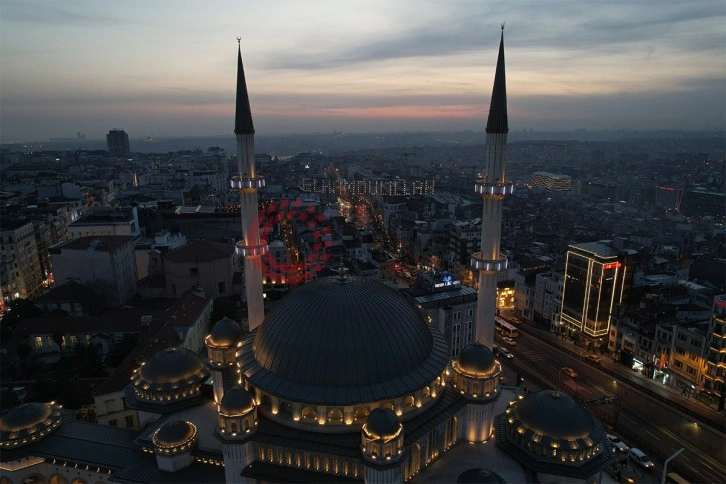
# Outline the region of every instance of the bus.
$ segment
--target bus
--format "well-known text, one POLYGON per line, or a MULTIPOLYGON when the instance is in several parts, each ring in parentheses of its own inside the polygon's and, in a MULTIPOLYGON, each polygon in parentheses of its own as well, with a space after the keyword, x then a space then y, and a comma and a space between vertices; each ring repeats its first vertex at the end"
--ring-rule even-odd
POLYGON ((515 338, 519 336, 519 331, 517 328, 500 317, 495 317, 495 322, 496 330, 503 336, 511 338, 515 338))

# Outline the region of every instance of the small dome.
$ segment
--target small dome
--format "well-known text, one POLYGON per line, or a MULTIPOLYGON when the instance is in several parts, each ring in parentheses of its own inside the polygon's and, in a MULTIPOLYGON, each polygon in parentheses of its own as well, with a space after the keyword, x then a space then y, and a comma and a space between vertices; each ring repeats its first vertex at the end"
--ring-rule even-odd
POLYGON ((133 378, 135 387, 155 391, 161 390, 166 391, 193 385, 207 378, 209 374, 205 363, 196 353, 181 347, 165 349, 157 353, 144 365, 138 371, 133 378))
POLYGON ((376 408, 368 415, 363 429, 369 438, 378 439, 389 439, 396 436, 402 426, 398 418, 393 411, 387 408, 376 408))
POLYGON ((61 406, 52 402, 48 403, 30 402, 18 406, 12 409, 0 418, 0 448, 15 448, 36 441, 57 427, 61 421, 61 406))
POLYGON ((180 420, 174 420, 165 424, 156 431, 152 437, 152 441, 155 446, 162 450, 182 450, 189 447, 196 438, 197 430, 196 426, 192 423, 180 420))
POLYGON ((228 416, 242 415, 255 408, 256 403, 250 393, 241 386, 235 386, 225 392, 219 407, 219 413, 228 416))
POLYGON ((476 342, 465 347, 461 352, 458 358, 458 366, 463 372, 474 376, 489 376, 496 368, 496 361, 492 352, 488 347, 480 343, 476 342))
POLYGON ((235 347, 243 340, 243 334, 239 323, 229 318, 223 318, 214 324, 207 340, 210 345, 217 347, 235 347))
POLYGON ((488 469, 474 468, 463 472, 457 478, 457 484, 506 484, 506 481, 496 473, 488 469))
POLYGON ((518 402, 513 407, 511 415, 515 417, 521 425, 537 434, 550 437, 552 439, 562 439, 569 440, 582 438, 591 434, 595 427, 594 419, 590 412, 571 397, 555 390, 543 390, 535 394, 531 394, 518 402))

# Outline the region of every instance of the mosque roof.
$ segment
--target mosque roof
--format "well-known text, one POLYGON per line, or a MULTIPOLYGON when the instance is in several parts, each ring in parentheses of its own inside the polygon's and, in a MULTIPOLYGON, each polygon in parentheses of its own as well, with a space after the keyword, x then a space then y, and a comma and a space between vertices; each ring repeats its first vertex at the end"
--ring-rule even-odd
POLYGON ((229 318, 223 318, 214 324, 210 333, 208 342, 217 347, 234 347, 243 340, 243 334, 239 323, 229 318))
POLYGON ((458 367, 466 374, 478 377, 487 376, 491 375, 498 365, 490 348, 480 343, 476 342, 465 347, 458 356, 458 367))
POLYGON ((183 347, 172 347, 158 352, 139 369, 132 378, 134 385, 138 388, 151 391, 168 391, 197 384, 209 376, 209 372, 204 361, 195 353, 183 347))
POLYGON ((395 436, 400 430, 402 426, 398 418, 393 411, 387 408, 376 408, 367 416, 364 428, 364 432, 373 438, 387 440, 395 436))
POLYGON ((220 403, 219 409, 219 413, 223 415, 230 415, 230 416, 243 414, 254 408, 255 404, 251 394, 241 386, 235 386, 226 391, 220 403))
POLYGON ((240 365, 250 383, 273 394, 297 401, 336 404, 368 402, 407 394, 428 384, 443 372, 448 361, 448 347, 440 333, 426 324, 422 314, 397 291, 371 278, 340 275, 312 281, 293 291, 275 307, 252 336, 242 344, 240 365))

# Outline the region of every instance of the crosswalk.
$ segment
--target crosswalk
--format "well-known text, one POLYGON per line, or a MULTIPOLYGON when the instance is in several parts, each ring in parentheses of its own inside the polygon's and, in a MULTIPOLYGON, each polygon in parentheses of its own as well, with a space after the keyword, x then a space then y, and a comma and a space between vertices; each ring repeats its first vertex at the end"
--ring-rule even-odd
POLYGON ((516 356, 522 361, 537 362, 541 361, 550 360, 551 358, 547 355, 535 349, 525 349, 527 350, 517 351, 516 356))

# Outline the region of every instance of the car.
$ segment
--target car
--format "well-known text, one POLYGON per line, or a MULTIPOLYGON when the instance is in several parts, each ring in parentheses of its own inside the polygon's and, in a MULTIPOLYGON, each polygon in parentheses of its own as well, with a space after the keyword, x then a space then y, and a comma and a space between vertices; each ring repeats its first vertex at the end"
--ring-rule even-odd
POLYGON ((572 378, 576 378, 578 376, 577 372, 573 369, 569 367, 562 367, 560 371, 566 374, 572 378))
POLYGON ((644 452, 639 449, 635 448, 629 448, 629 456, 638 464, 646 469, 653 469, 654 465, 648 456, 644 452))
MULTIPOLYGON (((517 345, 516 341, 514 339, 507 337, 503 337, 502 340, 508 345, 513 347, 517 345)), ((500 350, 501 352, 501 349, 500 350)))
POLYGON ((613 450, 616 450, 620 452, 626 452, 630 449, 629 448, 625 443, 616 436, 611 434, 606 434, 607 439, 613 444, 613 450))
POLYGON ((590 354, 586 356, 586 359, 598 365, 601 363, 602 359, 601 357, 593 354, 590 354))
POLYGON ((506 348, 500 348, 499 351, 499 355, 506 357, 507 359, 511 359, 515 356, 506 348))

